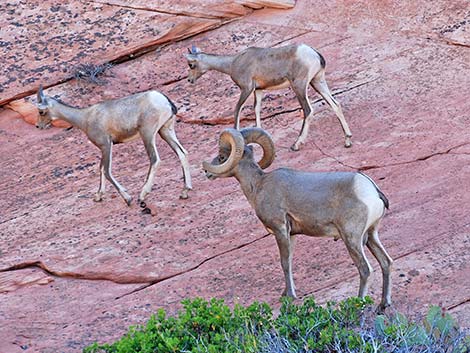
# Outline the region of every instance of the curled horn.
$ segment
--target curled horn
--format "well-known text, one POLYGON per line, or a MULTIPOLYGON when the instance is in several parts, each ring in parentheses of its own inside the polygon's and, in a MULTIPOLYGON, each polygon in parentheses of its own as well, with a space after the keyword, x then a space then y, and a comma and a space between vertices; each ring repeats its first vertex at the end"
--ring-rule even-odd
POLYGON ((274 160, 275 156, 275 149, 274 144, 271 137, 269 133, 262 129, 257 127, 253 127, 249 128, 245 128, 240 131, 244 139, 245 144, 256 143, 262 147, 263 151, 263 155, 262 159, 258 163, 261 169, 266 169, 271 165, 274 160))
POLYGON ((204 170, 214 174, 222 174, 227 172, 234 168, 239 161, 242 157, 244 152, 244 138, 238 130, 231 128, 226 128, 221 134, 219 140, 219 149, 221 150, 230 149, 230 155, 224 163, 220 164, 213 164, 209 162, 204 161, 203 166, 204 170))
POLYGON ((37 95, 37 99, 38 103, 41 103, 45 101, 45 96, 43 90, 42 83, 39 87, 39 89, 37 95))

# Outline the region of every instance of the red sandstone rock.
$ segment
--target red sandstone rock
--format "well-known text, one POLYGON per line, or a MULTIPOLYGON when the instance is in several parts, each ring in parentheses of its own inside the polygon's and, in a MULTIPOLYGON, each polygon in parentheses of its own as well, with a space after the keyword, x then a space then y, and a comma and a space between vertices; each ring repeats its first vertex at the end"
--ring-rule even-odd
MULTIPOLYGON (((15 101, 9 103, 6 107, 20 114, 23 119, 29 124, 35 125, 39 119, 39 115, 37 107, 31 103, 23 99, 15 101)), ((51 124, 55 127, 62 128, 66 128, 71 127, 71 124, 61 120, 54 120, 51 124)))
POLYGON ((6 108, 10 109, 16 112, 21 115, 22 118, 29 124, 35 125, 39 117, 38 109, 32 104, 23 99, 21 100, 10 102, 7 106, 6 104, 6 108))
MULTIPOLYGON (((175 2, 169 1, 149 5, 149 1, 112 1, 87 3, 77 2, 64 3, 58 0, 29 3, 14 1, 0 4, 0 12, 5 15, 0 20, 1 47, 0 52, 4 62, 0 75, 0 106, 35 92, 40 84, 46 87, 73 78, 80 64, 98 65, 115 60, 125 60, 150 50, 160 44, 176 41, 218 27, 227 21, 249 14, 252 10, 234 1, 209 0, 204 2, 196 1, 175 2)), ((263 6, 271 6, 282 7, 283 0, 263 2, 263 6)), ((292 0, 285 1, 292 7, 292 0)))
POLYGON ((28 269, 26 270, 18 270, 11 272, 0 273, 0 293, 4 293, 11 292, 17 290, 22 287, 28 286, 39 285, 45 285, 55 280, 52 277, 48 276, 39 270, 32 270, 28 269))
POLYGON ((6 108, 0 108, 0 121, 2 121, 7 127, 9 122, 14 120, 17 119, 22 119, 22 116, 18 113, 10 109, 6 108))
MULTIPOLYGON (((375 179, 392 204, 381 226, 381 239, 395 261, 393 276, 393 308, 412 316, 425 313, 428 304, 440 304, 451 311, 465 328, 470 321, 468 244, 470 235, 468 214, 470 173, 469 113, 470 79, 467 48, 444 41, 440 31, 466 20, 466 1, 439 1, 360 3, 353 5, 337 1, 323 2, 321 13, 308 2, 300 1, 292 11, 261 10, 218 29, 166 47, 110 69, 105 84, 99 86, 80 80, 48 89, 69 103, 80 106, 154 87, 168 94, 180 109, 176 132, 188 152, 195 186, 188 200, 177 199, 182 186, 180 166, 172 151, 157 137, 157 144, 162 161, 158 168, 155 186, 147 201, 156 205, 156 217, 141 214, 139 206, 125 207, 110 185, 102 204, 91 201, 99 183, 99 152, 78 129, 38 131, 7 110, 0 111, 0 269, 39 260, 49 272, 58 274, 49 285, 26 285, 0 296, 0 317, 8 324, 0 332, 0 352, 17 352, 22 344, 36 352, 77 352, 95 340, 108 343, 125 333, 128 326, 142 323, 161 306, 173 314, 184 297, 222 297, 230 304, 266 301, 277 307, 283 283, 275 241, 260 224, 234 179, 206 180, 201 170, 201 162, 212 157, 217 151, 217 136, 225 126, 206 126, 217 123, 231 124, 231 114, 239 93, 228 76, 209 72, 194 86, 185 81, 187 69, 182 53, 193 43, 220 53, 236 52, 252 45, 268 46, 300 41, 319 48, 327 60, 327 78, 331 89, 335 92, 353 132, 353 148, 342 148, 342 133, 333 112, 320 101, 314 104, 315 115, 306 145, 298 154, 288 150, 301 126, 300 106, 290 90, 268 92, 263 102, 263 125, 273 136, 278 153, 272 168, 284 166, 305 170, 363 170, 375 179)), ((314 295, 320 303, 357 294, 358 274, 342 242, 299 236, 294 257, 294 275, 300 296, 314 295)), ((136 199, 147 173, 148 159, 140 142, 114 146, 113 174, 136 199)), ((376 261, 368 254, 375 271, 372 277, 371 296, 379 299, 381 278, 376 261)), ((254 124, 250 106, 245 109, 243 126, 254 124)), ((312 102, 318 96, 311 91, 312 102)))
POLYGON ((199 1, 185 0, 176 2, 169 0, 156 2, 152 3, 144 0, 121 0, 101 1, 97 1, 99 2, 116 5, 131 6, 132 8, 148 10, 176 15, 204 18, 235 18, 247 15, 251 11, 236 1, 212 0, 207 0, 203 2, 199 1))
POLYGON ((237 0, 238 3, 251 8, 256 9, 260 9, 265 7, 269 8, 282 9, 290 9, 294 7, 295 5, 295 1, 293 0, 237 0))

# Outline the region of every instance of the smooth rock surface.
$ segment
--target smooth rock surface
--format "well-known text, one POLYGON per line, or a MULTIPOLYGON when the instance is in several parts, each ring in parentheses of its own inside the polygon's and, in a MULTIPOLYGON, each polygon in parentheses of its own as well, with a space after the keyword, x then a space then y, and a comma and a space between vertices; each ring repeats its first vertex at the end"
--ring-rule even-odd
MULTIPOLYGON (((135 203, 128 208, 110 184, 101 204, 92 200, 99 183, 99 152, 79 129, 38 131, 10 109, 0 109, 0 293, 0 343, 0 352, 79 352, 94 341, 111 342, 125 333, 129 325, 144 323, 159 307, 175 314, 183 298, 199 296, 224 298, 228 304, 266 301, 276 307, 284 285, 276 243, 257 219, 234 179, 207 180, 201 169, 202 161, 211 159, 217 151, 218 133, 233 122, 232 114, 240 91, 226 74, 208 72, 193 85, 186 81, 187 65, 183 55, 193 43, 207 51, 222 54, 239 52, 249 46, 280 46, 291 42, 306 43, 319 49, 326 59, 328 84, 342 108, 353 133, 353 147, 345 150, 341 128, 334 114, 313 90, 309 90, 315 113, 306 145, 297 153, 289 151, 302 125, 300 105, 290 89, 266 92, 262 107, 263 127, 273 135, 278 155, 270 170, 283 166, 312 171, 339 170, 361 170, 373 177, 390 200, 391 206, 380 228, 382 242, 394 260, 392 308, 416 318, 424 314, 430 304, 441 305, 455 315, 461 326, 470 328, 470 264, 468 252, 470 244, 470 187, 470 58, 467 46, 470 30, 467 1, 363 2, 321 1, 315 6, 304 0, 290 10, 263 9, 214 30, 170 44, 106 70, 99 86, 82 78, 51 87, 45 92, 79 107, 149 89, 157 89, 168 95, 178 107, 176 133, 189 154, 194 187, 188 200, 177 199, 183 185, 180 165, 170 148, 157 136, 157 148, 162 159, 149 201, 156 215, 144 215, 135 203)), ((294 257, 294 276, 300 299, 313 294, 318 301, 340 300, 357 293, 359 277, 342 241, 299 236, 294 257)), ((149 162, 140 140, 113 147, 113 174, 136 200, 146 176, 149 162)), ((370 293, 377 303, 381 298, 381 273, 378 264, 368 252, 374 270, 370 293)), ((242 114, 242 127, 255 125, 251 97, 242 114)), ((59 82, 61 75, 50 74, 50 82, 59 82)), ((34 94, 25 101, 35 104, 34 94)), ((115 55, 109 47, 103 55, 115 55)), ((135 32, 125 31, 126 38, 135 32)))

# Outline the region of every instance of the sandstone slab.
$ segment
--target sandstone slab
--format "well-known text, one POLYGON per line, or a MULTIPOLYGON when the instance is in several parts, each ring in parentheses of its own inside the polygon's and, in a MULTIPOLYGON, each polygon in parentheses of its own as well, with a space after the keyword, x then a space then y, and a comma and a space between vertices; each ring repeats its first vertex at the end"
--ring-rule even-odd
MULTIPOLYGON (((273 136, 278 154, 272 168, 285 166, 306 170, 362 170, 374 178, 391 201, 391 208, 381 225, 381 239, 394 259, 393 294, 395 309, 411 315, 423 315, 428 304, 441 305, 453 313, 466 328, 470 318, 468 302, 468 202, 470 136, 468 132, 470 83, 468 48, 448 43, 442 30, 466 19, 466 2, 431 2, 346 4, 340 1, 321 1, 324 11, 320 13, 309 3, 300 1, 293 10, 261 10, 215 30, 166 46, 107 70, 102 86, 78 79, 51 88, 47 91, 78 107, 154 87, 169 95, 179 108, 177 134, 188 151, 195 188, 188 201, 177 199, 182 185, 180 166, 170 149, 157 136, 157 144, 162 160, 149 201, 157 212, 156 216, 144 215, 136 205, 128 208, 110 186, 102 204, 91 201, 99 181, 99 152, 78 129, 38 131, 9 109, 0 111, 0 210, 0 275, 12 290, 0 295, 0 315, 8 325, 0 325, 0 351, 50 351, 77 352, 95 340, 109 342, 125 333, 129 325, 142 323, 160 306, 173 314, 184 297, 222 297, 230 304, 265 300, 276 307, 283 284, 275 241, 258 221, 234 179, 207 181, 201 170, 201 162, 211 158, 217 150, 217 136, 223 128, 232 124, 231 114, 239 93, 228 76, 209 72, 194 86, 186 82, 185 52, 193 43, 218 53, 236 52, 252 45, 271 46, 300 41, 319 48, 327 59, 327 79, 342 107, 354 134, 352 150, 342 147, 342 132, 332 111, 320 101, 314 102, 315 116, 306 145, 298 154, 289 150, 302 124, 298 103, 290 90, 267 93, 262 107, 263 125, 273 136), (37 284, 48 277, 55 279, 47 284, 37 284)), ((359 277, 342 242, 299 236, 294 259, 295 280, 301 296, 313 294, 320 303, 356 294, 359 277)), ((135 197, 140 192, 149 162, 140 141, 114 147, 114 175, 135 197)), ((377 302, 380 296, 380 269, 371 257, 375 271, 370 293, 377 302)), ((243 111, 243 127, 254 124, 250 105, 243 111)), ((26 98, 33 105, 35 96, 26 98)))
POLYGON ((235 2, 208 1, 203 3, 190 1, 175 6, 175 2, 163 2, 163 8, 134 7, 126 1, 121 2, 91 3, 77 0, 66 4, 60 1, 54 0, 43 2, 25 2, 17 0, 0 4, 0 10, 4 15, 0 20, 0 53, 5 61, 2 71, 2 81, 0 81, 0 105, 32 93, 39 85, 50 86, 70 79, 77 75, 77 67, 83 63, 97 65, 118 60, 125 60, 164 43, 178 40, 219 26, 227 20, 243 16, 253 10, 235 2), (197 7, 206 16, 193 17, 197 7), (216 12, 215 16, 207 16, 209 8, 216 12), (170 6, 172 11, 163 11, 170 6))

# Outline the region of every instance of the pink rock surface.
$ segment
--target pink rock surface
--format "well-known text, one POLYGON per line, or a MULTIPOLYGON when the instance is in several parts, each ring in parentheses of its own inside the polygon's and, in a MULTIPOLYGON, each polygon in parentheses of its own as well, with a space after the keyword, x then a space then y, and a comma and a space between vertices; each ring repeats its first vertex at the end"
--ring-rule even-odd
MULTIPOLYGON (((0 3, 0 11, 3 15, 0 19, 0 54, 4 61, 0 77, 0 105, 32 93, 41 84, 48 86, 71 79, 75 76, 79 65, 84 63, 97 65, 117 60, 125 60, 164 43, 176 41, 219 26, 225 22, 250 13, 253 9, 233 1, 210 0, 202 3, 198 1, 163 1, 148 7, 148 2, 124 1, 89 2, 78 0, 65 3, 58 0, 27 2, 15 0, 0 3)), ((287 7, 292 7, 292 0, 286 0, 287 7)), ((273 2, 278 5, 283 4, 281 0, 273 2)))
MULTIPOLYGON (((234 179, 210 181, 203 176, 200 163, 216 154, 218 132, 233 123, 232 112, 240 92, 227 75, 207 72, 194 86, 186 81, 187 68, 183 55, 193 43, 214 53, 233 53, 250 46, 277 46, 301 41, 319 49, 327 60, 327 79, 346 116, 354 136, 352 149, 342 148, 342 132, 333 112, 310 90, 316 116, 305 147, 296 154, 289 150, 301 127, 301 109, 291 90, 267 92, 262 109, 263 125, 273 136, 278 153, 272 168, 287 166, 304 170, 363 170, 375 179, 391 201, 391 208, 382 223, 381 239, 395 261, 393 276, 393 308, 412 316, 422 315, 429 304, 441 305, 455 315, 463 327, 470 327, 469 276, 470 219, 468 213, 470 176, 470 100, 470 65, 467 47, 448 42, 454 32, 465 43, 470 27, 466 2, 364 3, 347 4, 340 1, 321 1, 322 13, 306 1, 299 1, 293 10, 260 10, 234 22, 120 64, 106 71, 101 86, 77 79, 49 88, 47 92, 79 107, 154 87, 169 95, 179 108, 177 134, 189 153, 194 188, 188 200, 177 199, 183 183, 180 166, 172 151, 157 136, 157 145, 162 159, 149 200, 157 215, 143 215, 135 204, 128 208, 110 185, 102 204, 91 201, 99 183, 99 152, 78 129, 38 131, 9 109, 0 110, 0 293, 0 327, 0 352, 78 352, 93 341, 110 342, 124 334, 128 326, 142 323, 160 307, 174 314, 184 297, 223 297, 229 304, 265 301, 277 306, 283 283, 276 245, 257 219, 234 179)), ((342 242, 299 236, 294 259, 294 275, 300 298, 313 294, 320 303, 357 294, 359 276, 342 242)), ((140 141, 114 147, 113 173, 136 199, 147 173, 148 159, 140 141)), ((369 254, 374 269, 370 294, 378 301, 381 289, 381 276, 377 264, 369 254)), ((252 108, 249 102, 243 112, 243 126, 254 125, 252 108)), ((34 95, 26 100, 34 104, 34 95)))
POLYGON ((20 287, 37 284, 45 285, 53 281, 54 279, 43 272, 44 271, 27 269, 25 270, 19 270, 11 272, 6 272, 0 273, 0 292, 5 293, 14 291, 20 288, 20 287))
POLYGON ((116 0, 106 1, 99 0, 101 3, 147 10, 164 13, 194 17, 207 18, 235 18, 247 15, 252 11, 250 9, 235 1, 211 0, 207 0, 203 2, 199 1, 185 0, 176 2, 169 0, 162 0, 151 2, 143 0, 116 0))

